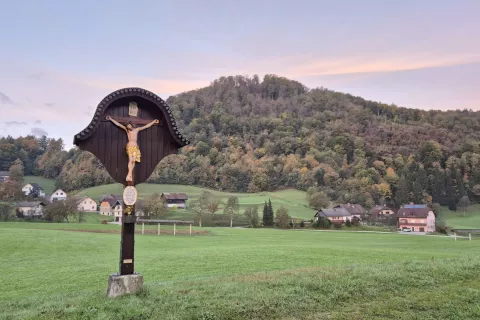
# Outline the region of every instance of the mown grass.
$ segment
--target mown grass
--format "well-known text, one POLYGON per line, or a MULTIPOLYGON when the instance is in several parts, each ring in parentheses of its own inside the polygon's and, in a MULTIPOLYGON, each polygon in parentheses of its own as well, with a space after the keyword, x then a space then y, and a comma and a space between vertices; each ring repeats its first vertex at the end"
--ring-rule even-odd
POLYGON ((478 254, 480 241, 458 241, 445 237, 335 232, 315 232, 214 228, 214 236, 191 237, 136 236, 136 270, 145 276, 145 291, 137 296, 128 296, 113 300, 105 298, 108 275, 118 270, 119 235, 33 229, 29 223, 0 223, 0 256, 3 262, 0 277, 0 319, 311 319, 477 319, 480 315, 480 258, 478 254))
POLYGON ((480 204, 476 204, 469 207, 467 211, 458 210, 455 212, 450 210, 446 207, 442 207, 440 212, 439 219, 445 221, 446 225, 451 228, 460 229, 480 229, 480 204))

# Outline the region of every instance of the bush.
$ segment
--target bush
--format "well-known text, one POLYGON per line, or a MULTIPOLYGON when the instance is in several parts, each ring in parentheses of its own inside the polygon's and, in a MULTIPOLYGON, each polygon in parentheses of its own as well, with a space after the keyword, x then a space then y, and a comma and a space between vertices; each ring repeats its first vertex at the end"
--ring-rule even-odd
POLYGON ((352 225, 352 221, 351 223, 350 219, 347 219, 345 224, 347 227, 351 227, 352 225))
POLYGON ((102 219, 101 224, 108 224, 108 221, 107 220, 103 220, 102 219))
POLYGON ((313 222, 312 225, 313 228, 319 228, 328 229, 331 227, 331 223, 327 218, 323 217, 320 217, 316 220, 318 221, 313 222))
POLYGON ((300 224, 300 228, 304 228, 305 226, 305 225, 304 221, 301 221, 300 224))
POLYGON ((343 224, 344 223, 335 223, 333 224, 335 228, 336 229, 341 229, 343 224))

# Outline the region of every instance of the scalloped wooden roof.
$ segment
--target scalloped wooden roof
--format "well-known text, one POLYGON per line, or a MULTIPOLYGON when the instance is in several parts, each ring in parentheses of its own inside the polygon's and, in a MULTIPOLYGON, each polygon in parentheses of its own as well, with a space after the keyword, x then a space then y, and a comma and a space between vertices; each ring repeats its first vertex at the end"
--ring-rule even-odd
POLYGON ((79 146, 79 141, 88 139, 93 133, 98 126, 106 109, 114 102, 119 99, 127 97, 135 97, 135 96, 143 98, 152 102, 164 113, 168 128, 170 132, 177 142, 182 146, 188 145, 190 143, 180 132, 174 118, 171 110, 164 100, 157 95, 145 89, 134 87, 130 87, 117 90, 106 96, 97 106, 94 116, 89 124, 80 132, 74 136, 73 144, 79 146))

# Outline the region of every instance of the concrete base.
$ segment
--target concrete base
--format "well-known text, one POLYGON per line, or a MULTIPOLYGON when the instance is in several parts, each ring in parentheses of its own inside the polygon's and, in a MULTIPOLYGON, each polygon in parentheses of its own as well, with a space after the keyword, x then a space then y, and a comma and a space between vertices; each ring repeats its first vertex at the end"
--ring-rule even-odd
POLYGON ((126 294, 134 294, 140 292, 143 288, 143 276, 137 273, 130 275, 123 275, 113 274, 109 277, 107 293, 107 297, 114 298, 126 294))

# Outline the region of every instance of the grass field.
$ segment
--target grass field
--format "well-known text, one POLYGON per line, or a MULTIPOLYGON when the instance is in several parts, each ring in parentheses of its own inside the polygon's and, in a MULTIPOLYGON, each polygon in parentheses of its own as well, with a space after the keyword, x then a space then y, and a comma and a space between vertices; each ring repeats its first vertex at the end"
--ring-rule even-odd
POLYGON ((25 176, 24 179, 24 184, 31 183, 36 183, 40 185, 43 189, 46 194, 50 194, 54 192, 55 185, 55 181, 54 180, 41 177, 37 176, 25 176))
POLYGON ((444 220, 447 226, 452 228, 465 229, 480 229, 480 204, 477 204, 470 206, 466 212, 459 210, 456 212, 451 211, 446 207, 442 207, 439 217, 442 220, 444 220))
POLYGON ((0 277, 0 319, 313 319, 475 319, 480 317, 480 259, 478 255, 480 240, 458 241, 445 237, 358 233, 214 228, 212 236, 191 237, 187 236, 176 237, 136 236, 136 270, 145 277, 145 292, 136 296, 128 296, 113 300, 105 298, 108 275, 118 270, 119 234, 86 233, 54 230, 63 227, 67 224, 18 223, 0 223, 0 256, 3 262, 0 277), (46 225, 53 229, 43 230, 46 225))
MULTIPOLYGON (((251 193, 233 193, 221 192, 214 190, 209 190, 220 200, 225 202, 229 196, 237 196, 239 199, 241 214, 247 206, 255 205, 259 205, 259 212, 262 212, 264 202, 270 198, 275 211, 281 206, 283 206, 288 209, 290 215, 294 217, 306 219, 312 219, 316 211, 307 207, 308 204, 305 197, 305 192, 294 190, 290 190, 271 192, 251 193)), ((154 193, 173 192, 186 192, 190 199, 198 197, 204 189, 193 186, 174 185, 152 184, 141 184, 136 187, 140 198, 147 196, 154 193)), ((114 194, 121 194, 123 189, 121 184, 109 184, 85 189, 78 193, 79 196, 87 195, 98 201, 102 195, 113 193, 114 194)))

